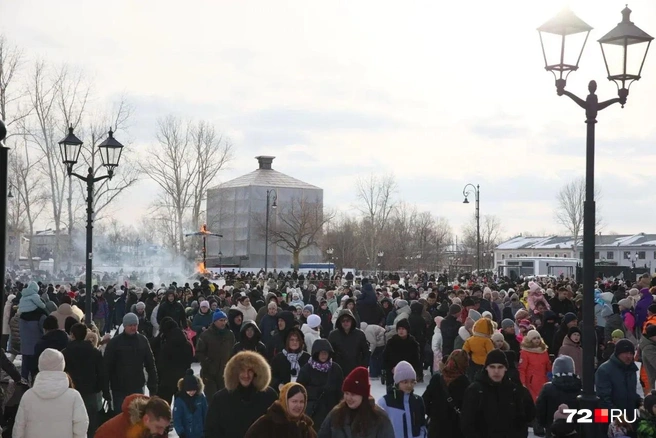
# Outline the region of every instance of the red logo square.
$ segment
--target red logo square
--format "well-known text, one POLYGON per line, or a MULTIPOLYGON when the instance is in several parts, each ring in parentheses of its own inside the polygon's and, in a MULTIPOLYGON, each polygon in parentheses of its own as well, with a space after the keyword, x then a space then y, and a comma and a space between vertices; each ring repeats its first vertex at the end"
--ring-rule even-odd
POLYGON ((608 409, 594 409, 594 423, 606 423, 606 425, 609 421, 608 416, 608 409))

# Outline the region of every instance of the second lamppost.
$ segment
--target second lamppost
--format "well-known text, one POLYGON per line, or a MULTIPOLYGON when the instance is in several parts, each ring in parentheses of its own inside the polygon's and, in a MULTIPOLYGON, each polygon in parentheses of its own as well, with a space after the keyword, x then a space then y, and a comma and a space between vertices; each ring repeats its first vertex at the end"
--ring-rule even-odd
MULTIPOLYGON (((582 376, 583 390, 580 399, 580 408, 594 409, 599 401, 595 392, 595 353, 596 349, 594 288, 595 284, 595 207, 594 190, 595 156, 595 129, 597 113, 615 103, 620 103, 623 107, 627 100, 631 83, 640 79, 642 70, 650 44, 653 38, 633 24, 630 19, 631 10, 627 7, 622 12, 622 20, 618 25, 599 40, 606 69, 608 79, 616 83, 619 97, 600 102, 596 94, 597 86, 596 81, 590 81, 588 87, 589 95, 584 100, 565 89, 567 77, 572 71, 576 71, 587 40, 592 27, 579 18, 571 10, 566 9, 538 28, 545 64, 545 69, 554 75, 556 88, 558 96, 566 95, 585 111, 587 128, 586 137, 586 189, 584 205, 583 256, 583 365, 582 376), (579 38, 579 43, 572 42, 574 38, 579 38)), ((594 424, 587 424, 584 437, 592 438, 598 435, 594 424)))
POLYGON ((266 214, 265 237, 265 256, 264 265, 265 275, 267 274, 268 266, 268 255, 269 233, 269 226, 270 210, 271 208, 276 209, 277 207, 277 191, 274 189, 270 189, 266 191, 266 214))
POLYGON ((475 195, 475 207, 476 229, 476 240, 477 250, 476 254, 477 264, 477 275, 480 275, 480 185, 475 186, 469 182, 463 189, 464 202, 463 200, 463 204, 469 204, 468 198, 473 192, 475 195))
POLYGON ((73 172, 73 166, 77 163, 82 148, 83 142, 75 136, 73 127, 69 127, 69 134, 63 139, 59 143, 63 163, 66 167, 68 176, 74 176, 87 184, 87 216, 86 239, 86 281, 85 322, 89 325, 92 321, 92 278, 93 256, 93 212, 94 186, 96 182, 112 178, 116 167, 118 167, 123 147, 124 146, 113 137, 113 132, 110 128, 107 139, 101 143, 98 147, 102 162, 107 171, 107 175, 96 177, 93 167, 89 167, 86 177, 73 172))

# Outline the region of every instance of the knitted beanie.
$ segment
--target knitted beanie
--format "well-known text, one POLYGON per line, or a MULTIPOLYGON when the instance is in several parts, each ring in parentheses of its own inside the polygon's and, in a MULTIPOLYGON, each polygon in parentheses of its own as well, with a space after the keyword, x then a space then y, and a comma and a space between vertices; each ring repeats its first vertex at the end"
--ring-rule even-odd
POLYGON ((368 399, 370 395, 369 373, 366 367, 357 367, 345 378, 342 387, 342 392, 349 392, 361 396, 366 399, 368 399))
POLYGON ((63 372, 65 368, 65 362, 63 354, 57 350, 50 348, 48 348, 43 351, 39 357, 38 364, 39 371, 56 371, 63 372))
POLYGON ((487 354, 485 363, 485 367, 494 364, 501 364, 507 368, 509 367, 508 362, 506 355, 502 351, 498 349, 494 349, 487 354))
POLYGON ((397 384, 405 380, 416 380, 416 372, 410 363, 406 361, 400 361, 396 366, 393 373, 394 377, 394 383, 397 384))

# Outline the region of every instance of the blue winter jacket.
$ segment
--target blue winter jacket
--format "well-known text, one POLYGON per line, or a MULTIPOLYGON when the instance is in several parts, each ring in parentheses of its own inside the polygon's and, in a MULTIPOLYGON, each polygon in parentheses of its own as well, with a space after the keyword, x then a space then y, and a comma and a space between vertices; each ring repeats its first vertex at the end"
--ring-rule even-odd
POLYGON ((173 421, 175 430, 178 436, 183 436, 186 438, 204 438, 204 426, 208 408, 207 400, 204 394, 198 393, 191 399, 185 392, 184 394, 178 393, 175 397, 173 412, 173 421), (194 406, 194 412, 191 412, 190 405, 194 406))
POLYGON ((410 394, 406 394, 395 388, 386 395, 380 398, 377 403, 388 415, 393 426, 395 438, 426 438, 427 432, 423 399, 414 393, 410 394))
POLYGON ((358 303, 373 304, 378 304, 375 291, 373 287, 370 283, 365 283, 362 287, 360 296, 356 299, 358 303))
POLYGON ((45 304, 39 295, 39 287, 37 283, 32 280, 27 287, 21 293, 21 300, 20 298, 18 309, 20 313, 27 313, 35 310, 39 308, 45 311, 45 304))
POLYGON ((640 400, 640 396, 636 393, 638 368, 633 362, 627 365, 622 362, 613 354, 609 360, 601 365, 597 370, 595 376, 595 381, 596 391, 600 401, 600 407, 607 409, 617 409, 632 410, 638 408, 640 400))

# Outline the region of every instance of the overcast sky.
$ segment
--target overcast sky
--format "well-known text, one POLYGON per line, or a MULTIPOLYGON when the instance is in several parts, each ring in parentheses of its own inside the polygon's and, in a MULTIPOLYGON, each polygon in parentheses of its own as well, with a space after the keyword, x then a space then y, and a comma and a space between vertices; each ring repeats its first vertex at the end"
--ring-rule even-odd
MULTIPOLYGON (((460 1, 288 1, 278 0, 246 1, 22 0, 0 1, 0 31, 25 50, 27 56, 78 65, 95 80, 94 99, 109 102, 124 92, 136 109, 128 139, 138 152, 154 141, 156 118, 171 114, 211 121, 234 141, 236 158, 220 177, 224 181, 256 169, 258 154, 277 156, 273 168, 323 188, 326 205, 346 210, 355 204, 354 180, 371 172, 394 173, 399 183, 398 197, 449 219, 457 233, 473 212, 474 204, 462 205, 462 188, 468 182, 481 184, 481 213, 500 216, 506 236, 523 231, 560 231, 553 221, 556 192, 565 182, 584 174, 585 135, 584 112, 566 97, 557 98, 552 76, 545 71, 536 28, 558 11, 565 2, 552 0, 460 1)), ((655 232, 652 215, 656 201, 653 171, 656 166, 654 109, 649 107, 656 102, 656 48, 652 48, 643 71, 643 80, 633 85, 626 108, 614 106, 599 114, 597 128, 597 181, 603 194, 602 210, 606 230, 622 233, 655 232)), ((573 0, 568 3, 579 17, 594 27, 578 71, 569 76, 568 89, 584 97, 589 79, 598 80, 600 99, 616 97, 615 85, 607 81, 598 39, 621 20, 622 0, 573 0)), ((144 180, 115 206, 124 220, 143 214, 157 187, 144 180)), ((656 35, 656 1, 635 0, 630 3, 633 21, 649 34, 656 35)))

